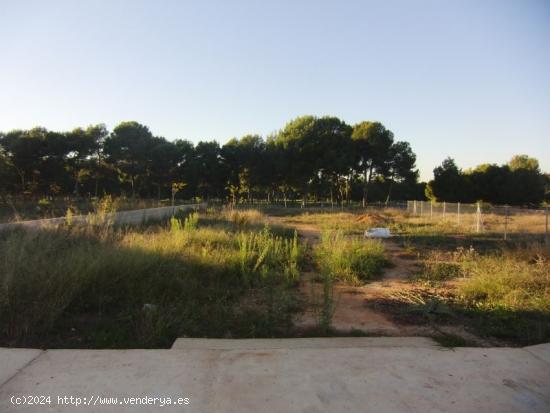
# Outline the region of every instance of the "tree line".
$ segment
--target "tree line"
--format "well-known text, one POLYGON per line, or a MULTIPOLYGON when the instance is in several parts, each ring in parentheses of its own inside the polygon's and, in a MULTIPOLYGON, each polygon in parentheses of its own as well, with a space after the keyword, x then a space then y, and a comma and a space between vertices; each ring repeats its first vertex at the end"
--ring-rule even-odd
POLYGON ((492 164, 482 164, 472 169, 464 170, 460 169, 452 158, 445 159, 442 164, 434 169, 434 179, 428 183, 425 193, 428 199, 436 201, 459 202, 470 203, 480 201, 496 204, 525 205, 538 206, 544 201, 550 202, 550 175, 542 173, 537 159, 524 155, 516 155, 507 163, 502 165, 492 164))
POLYGON ((362 202, 387 202, 391 200, 427 199, 451 202, 468 202, 483 201, 496 204, 537 205, 550 198, 550 178, 542 173, 537 160, 524 155, 518 155, 505 165, 485 164, 463 172, 450 157, 434 170, 434 179, 427 184, 418 182, 416 156, 408 142, 395 140, 393 133, 380 122, 364 121, 352 126, 336 117, 303 116, 288 122, 281 130, 266 137, 252 135, 231 139, 224 146, 213 140, 194 143, 181 139, 171 141, 153 134, 148 127, 134 121, 120 123, 110 132, 102 123, 61 133, 40 127, 0 133, 0 196, 50 196, 65 195, 89 197, 108 195, 164 199, 219 199, 233 202, 261 200, 285 202, 290 199, 326 201, 331 203, 362 202))
POLYGON ((351 126, 336 117, 303 116, 290 121, 280 131, 264 138, 256 134, 232 139, 222 146, 217 141, 201 141, 196 144, 182 139, 171 141, 153 134, 148 127, 134 121, 122 122, 111 131, 101 124, 64 132, 51 131, 41 127, 0 133, 0 192, 3 196, 16 195, 53 196, 57 195, 98 196, 109 194, 164 199, 172 197, 184 199, 224 199, 233 202, 258 199, 285 201, 289 199, 318 200, 341 203, 357 200, 368 202, 423 197, 423 185, 418 183, 418 172, 415 165, 416 157, 408 142, 395 140, 392 132, 380 123, 367 121, 351 126))

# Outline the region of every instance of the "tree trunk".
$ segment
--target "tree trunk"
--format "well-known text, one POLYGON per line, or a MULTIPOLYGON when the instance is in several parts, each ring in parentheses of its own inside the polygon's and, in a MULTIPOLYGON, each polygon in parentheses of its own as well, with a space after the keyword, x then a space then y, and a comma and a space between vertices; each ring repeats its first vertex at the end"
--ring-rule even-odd
POLYGON ((73 192, 75 196, 78 196, 79 192, 78 187, 78 179, 76 175, 75 178, 75 184, 73 192))
POLYGON ((21 194, 23 194, 25 190, 25 175, 24 171, 20 171, 18 168, 14 168, 16 169, 21 181, 21 194))
POLYGON ((362 205, 364 209, 366 206, 367 188, 367 169, 366 167, 364 171, 363 182, 363 192, 362 205))
POLYGON ((393 185, 393 178, 390 178, 390 182, 387 196, 385 204, 388 205, 389 201, 390 201, 391 193, 393 185))
POLYGON ((134 176, 131 176, 130 183, 131 181, 132 198, 135 199, 135 180, 134 176))
MULTIPOLYGON (((364 190, 364 197, 363 201, 364 205, 363 204, 364 208, 368 202, 368 193, 369 187, 372 177, 373 165, 371 164, 368 171, 368 177, 365 183, 364 190)), ((366 176, 366 170, 365 172, 365 178, 366 176)))

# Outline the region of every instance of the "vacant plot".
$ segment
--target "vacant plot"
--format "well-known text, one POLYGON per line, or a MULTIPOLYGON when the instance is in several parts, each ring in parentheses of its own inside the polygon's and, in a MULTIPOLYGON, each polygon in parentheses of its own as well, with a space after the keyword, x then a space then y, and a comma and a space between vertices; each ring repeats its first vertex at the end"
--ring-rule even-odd
POLYGON ((169 221, 130 228, 115 227, 101 220, 101 214, 86 227, 69 226, 35 231, 15 231, 0 233, 0 342, 6 346, 118 348, 169 347, 176 337, 288 337, 310 335, 357 335, 374 334, 435 336, 443 345, 515 345, 534 344, 550 340, 550 251, 536 234, 505 242, 489 234, 465 233, 439 222, 421 222, 399 210, 355 211, 307 211, 297 208, 264 210, 212 208, 200 212, 174 218, 169 221), (389 227, 397 236, 388 241, 362 239, 363 230, 381 226, 389 227))
MULTIPOLYGON (((421 219, 398 210, 382 210, 365 213, 357 211, 295 211, 278 212, 279 221, 299 228, 304 225, 332 234, 346 234, 345 240, 338 242, 334 238, 320 237, 320 245, 317 249, 326 253, 316 259, 320 265, 336 275, 336 283, 328 300, 337 307, 339 299, 333 291, 340 291, 340 304, 361 298, 365 307, 393 320, 399 327, 399 335, 432 335, 446 345, 521 345, 534 344, 550 340, 550 248, 545 246, 541 233, 525 234, 504 242, 500 234, 467 232, 450 222, 421 219), (393 241, 384 242, 385 252, 383 260, 393 263, 396 268, 386 269, 382 278, 361 286, 361 282, 372 280, 368 266, 359 270, 362 280, 352 271, 356 248, 349 248, 367 228, 388 226, 396 236, 393 241), (341 287, 342 283, 351 287, 346 289, 341 287)), ((369 249, 369 241, 362 240, 364 251, 369 249)), ((357 319, 363 310, 355 304, 357 319)))
POLYGON ((0 339, 3 345, 20 346, 75 347, 169 347, 178 336, 237 337, 264 337, 286 335, 291 325, 290 315, 297 309, 292 289, 299 277, 300 248, 294 232, 269 228, 258 213, 237 212, 233 213, 210 211, 173 219, 167 223, 139 228, 117 228, 103 225, 35 231, 16 231, 0 234, 0 339))

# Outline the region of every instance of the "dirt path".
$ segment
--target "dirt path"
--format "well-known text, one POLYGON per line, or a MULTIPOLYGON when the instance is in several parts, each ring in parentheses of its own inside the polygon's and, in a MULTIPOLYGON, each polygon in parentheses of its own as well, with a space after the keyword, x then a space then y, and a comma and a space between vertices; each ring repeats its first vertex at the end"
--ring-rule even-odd
MULTIPOLYGON (((396 322, 394 317, 389 314, 386 307, 380 306, 380 302, 392 302, 397 297, 418 295, 418 286, 410 279, 418 270, 420 264, 417 257, 408 253, 394 239, 383 240, 391 267, 386 268, 381 279, 359 286, 352 286, 337 282, 334 286, 334 296, 336 306, 331 325, 336 331, 345 334, 358 330, 368 334, 391 336, 434 336, 444 334, 450 334, 464 338, 469 342, 482 346, 499 345, 498 343, 477 337, 460 325, 441 325, 429 323, 408 322, 404 320, 396 322)), ((302 331, 306 332, 318 326, 314 308, 314 296, 321 297, 322 284, 316 281, 319 277, 312 255, 312 248, 320 241, 321 231, 315 225, 311 225, 285 221, 284 217, 268 217, 271 223, 296 229, 299 235, 307 246, 307 264, 299 287, 307 309, 295 319, 295 325, 302 331)))
MULTIPOLYGON (((360 330, 366 333, 390 335, 401 335, 401 328, 381 313, 368 307, 368 301, 396 290, 403 290, 414 265, 413 261, 400 257, 401 249, 398 245, 392 242, 387 242, 386 247, 394 266, 386 271, 382 280, 369 283, 363 286, 351 286, 340 283, 334 284, 334 298, 336 302, 336 306, 332 321, 332 326, 335 330, 345 333, 354 330, 360 330)), ((308 258, 308 263, 300 284, 300 290, 306 303, 306 310, 294 323, 300 329, 307 330, 315 328, 317 324, 315 313, 313 306, 314 296, 320 296, 322 289, 322 285, 315 281, 318 276, 311 255, 312 249, 320 240, 321 231, 317 227, 303 224, 288 224, 276 217, 271 217, 271 221, 275 224, 287 226, 291 226, 296 229, 299 235, 307 245, 308 250, 306 254, 308 258)))

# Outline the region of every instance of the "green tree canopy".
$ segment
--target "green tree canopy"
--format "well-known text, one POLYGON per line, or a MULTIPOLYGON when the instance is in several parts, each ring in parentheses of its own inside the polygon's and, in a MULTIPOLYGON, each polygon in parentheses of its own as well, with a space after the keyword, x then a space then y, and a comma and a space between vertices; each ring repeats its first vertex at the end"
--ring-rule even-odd
POLYGON ((369 187, 375 175, 384 171, 389 158, 389 152, 393 143, 394 137, 392 132, 384 127, 380 122, 362 122, 353 126, 353 131, 351 137, 354 144, 354 151, 356 155, 356 169, 363 177, 363 206, 365 206, 368 200, 368 193, 369 187))

